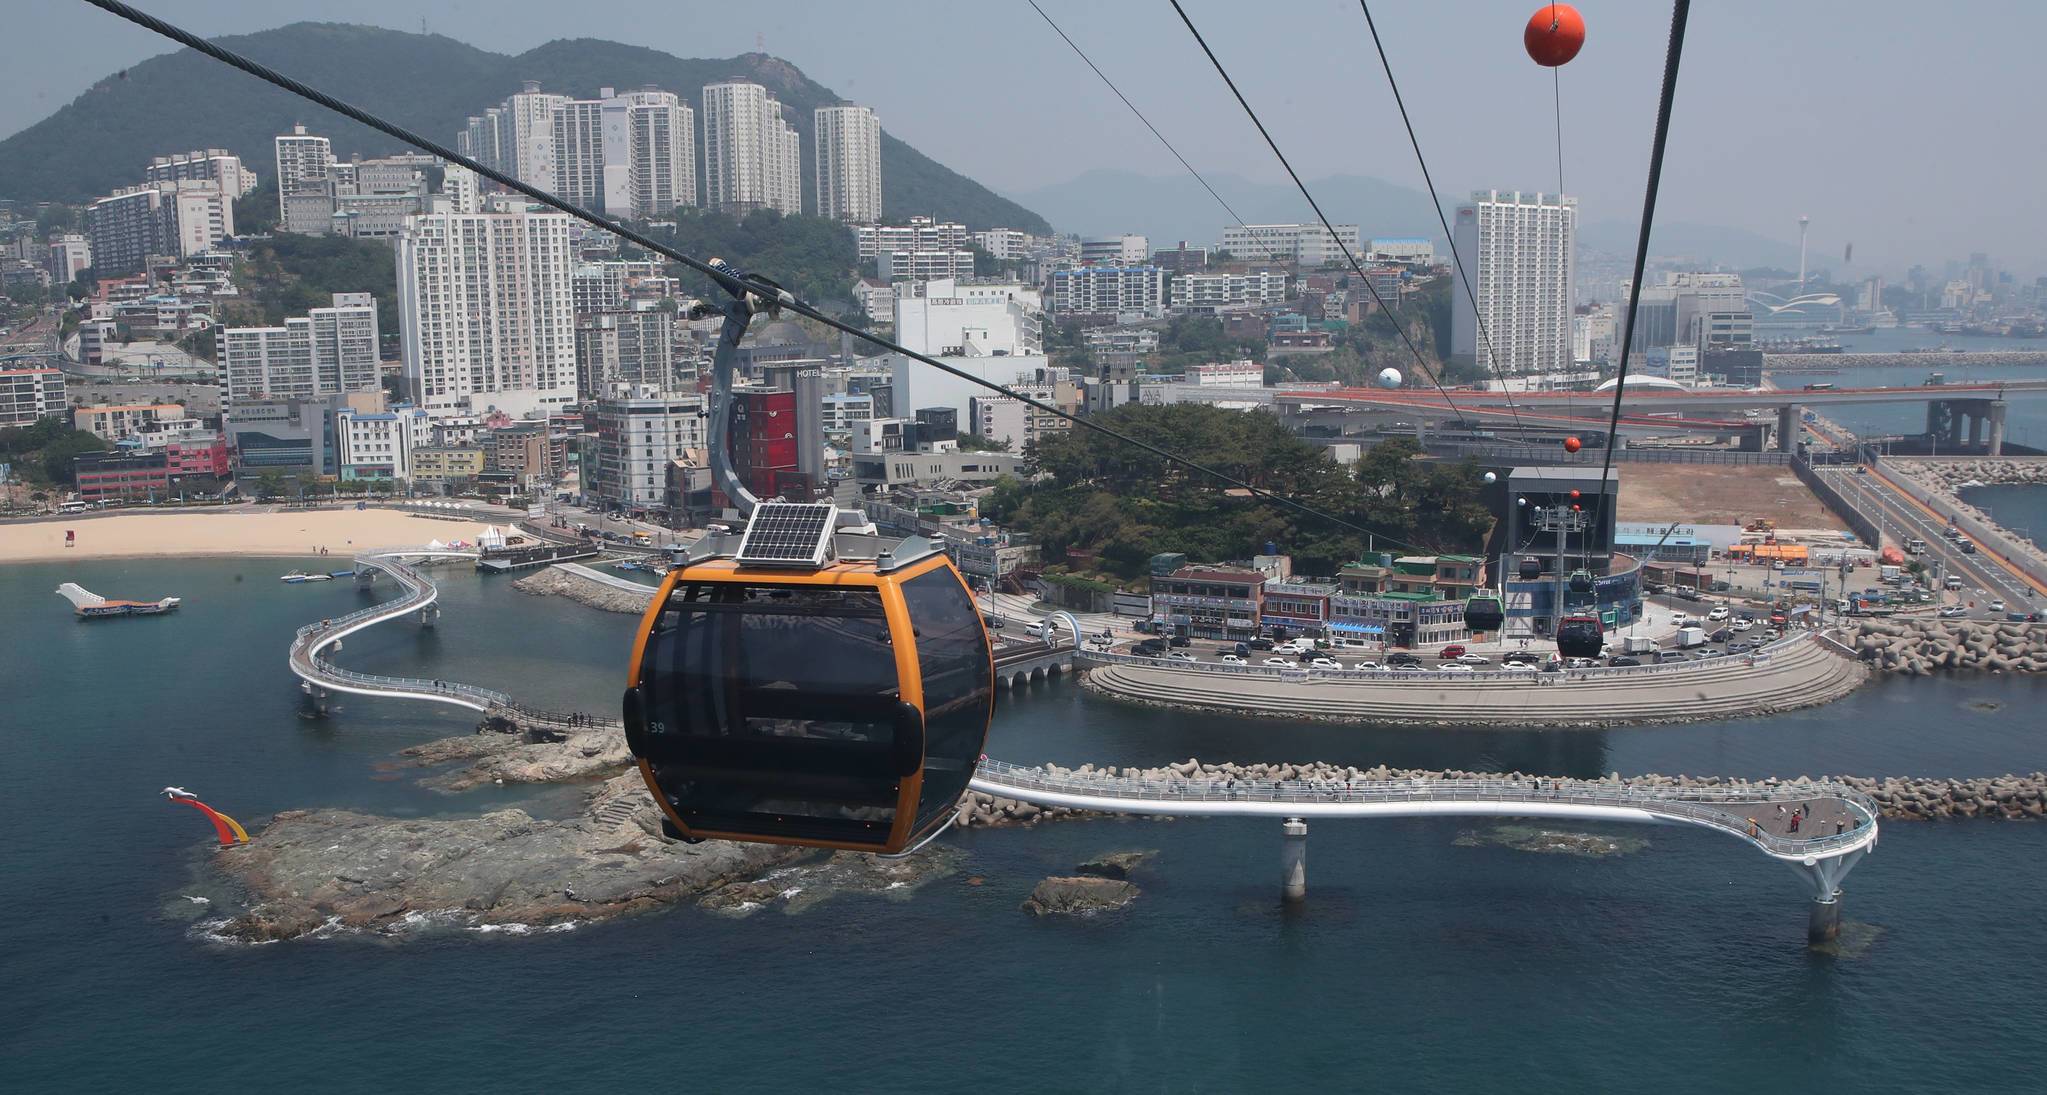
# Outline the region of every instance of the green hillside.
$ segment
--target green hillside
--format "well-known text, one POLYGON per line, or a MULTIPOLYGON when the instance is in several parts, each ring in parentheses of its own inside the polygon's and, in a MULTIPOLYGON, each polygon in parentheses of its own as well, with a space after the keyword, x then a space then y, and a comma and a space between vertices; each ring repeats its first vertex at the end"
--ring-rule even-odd
MULTIPOLYGON (((704 84, 738 76, 762 83, 786 105, 789 122, 803 134, 805 179, 811 179, 811 110, 839 98, 785 61, 760 53, 725 59, 683 59, 653 49, 594 39, 558 40, 516 56, 491 53, 448 38, 345 24, 302 23, 219 41, 271 66, 449 145, 467 117, 497 103, 530 78, 550 91, 592 97, 602 85, 627 90, 652 83, 695 103, 704 84)), ((150 157, 194 148, 225 147, 267 179, 273 162, 271 138, 297 122, 332 139, 337 155, 379 155, 400 150, 397 142, 192 52, 180 49, 108 77, 48 118, 0 142, 0 197, 79 202, 137 181, 150 157)), ((1013 227, 1041 233, 1051 230, 1041 217, 945 167, 883 132, 884 212, 893 219, 926 212, 981 227, 1013 227)))

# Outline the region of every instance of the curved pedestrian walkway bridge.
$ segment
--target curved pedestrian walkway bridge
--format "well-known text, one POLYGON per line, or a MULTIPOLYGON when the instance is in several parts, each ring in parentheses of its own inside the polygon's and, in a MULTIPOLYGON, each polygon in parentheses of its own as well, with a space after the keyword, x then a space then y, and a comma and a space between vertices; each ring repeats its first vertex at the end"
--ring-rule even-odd
POLYGON ((1282 873, 1289 898, 1305 891, 1304 849, 1307 819, 1446 816, 1529 817, 1698 826, 1732 836, 1798 871, 1812 887, 1811 939, 1832 939, 1838 930, 1840 881, 1878 841, 1878 806, 1869 796, 1837 783, 1695 787, 1527 777, 1516 778, 1362 779, 1314 778, 1279 780, 1156 777, 1021 766, 983 759, 970 785, 973 791, 1027 803, 1109 813, 1173 816, 1259 816, 1285 819, 1287 846, 1282 873))
POLYGON ((389 547, 360 550, 353 559, 358 584, 370 584, 379 573, 392 578, 401 588, 401 596, 338 618, 327 619, 299 628, 290 647, 289 664, 318 708, 324 710, 326 693, 333 692, 435 702, 480 712, 488 718, 510 719, 525 726, 564 730, 579 726, 623 726, 615 720, 576 720, 568 714, 523 706, 506 693, 459 682, 373 675, 346 669, 324 658, 323 653, 340 649, 345 637, 379 624, 416 614, 429 627, 438 616, 438 589, 414 562, 432 559, 476 560, 480 555, 474 551, 427 547, 389 547))
POLYGON ((1751 655, 1679 663, 1545 673, 1508 669, 1453 674, 1439 671, 1318 671, 1258 666, 1180 665, 1122 655, 1085 654, 1090 686, 1113 697, 1150 704, 1222 710, 1265 716, 1408 725, 1544 727, 1697 721, 1748 716, 1828 703, 1849 693, 1866 680, 1868 668, 1816 633, 1796 633, 1751 655))

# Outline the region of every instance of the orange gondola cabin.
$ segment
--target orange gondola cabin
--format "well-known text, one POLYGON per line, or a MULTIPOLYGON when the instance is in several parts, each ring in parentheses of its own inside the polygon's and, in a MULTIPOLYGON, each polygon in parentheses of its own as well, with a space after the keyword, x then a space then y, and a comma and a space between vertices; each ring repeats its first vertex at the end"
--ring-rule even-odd
POLYGON ((859 516, 825 504, 767 502, 755 509, 743 534, 708 536, 666 576, 641 624, 623 709, 627 741, 673 835, 896 853, 916 848, 948 825, 982 755, 993 705, 993 650, 982 617, 958 571, 936 546, 917 537, 895 543, 845 525, 859 516))

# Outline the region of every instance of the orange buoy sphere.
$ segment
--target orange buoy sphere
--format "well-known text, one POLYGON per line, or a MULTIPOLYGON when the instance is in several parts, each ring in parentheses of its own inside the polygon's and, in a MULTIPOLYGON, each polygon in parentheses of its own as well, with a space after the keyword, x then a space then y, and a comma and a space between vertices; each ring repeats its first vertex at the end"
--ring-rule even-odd
POLYGON ((1584 44, 1586 32, 1583 16, 1569 4, 1545 4, 1532 15, 1524 31, 1524 45, 1531 58, 1540 65, 1551 67, 1561 66, 1573 60, 1584 44))
POLYGON ((1576 453, 1581 450, 1582 445, 1581 440, 1574 436, 1566 438, 1563 443, 1564 450, 1569 453, 1576 453))

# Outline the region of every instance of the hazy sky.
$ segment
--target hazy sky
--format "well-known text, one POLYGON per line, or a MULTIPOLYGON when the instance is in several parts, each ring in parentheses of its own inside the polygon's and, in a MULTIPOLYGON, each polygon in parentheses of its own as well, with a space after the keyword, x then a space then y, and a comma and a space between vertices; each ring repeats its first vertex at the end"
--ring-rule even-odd
MULTIPOLYGON (((1902 0, 1717 0, 1693 8, 1659 218, 1739 227, 1795 243, 1798 214, 1812 215, 1812 254, 1834 264, 1852 240, 1858 269, 1878 272, 1984 252, 2026 278, 2047 271, 2047 214, 2037 199, 2047 160, 2038 51, 2047 34, 2047 4, 1984 0, 1940 7, 1902 0)), ((358 22, 439 33, 511 54, 559 37, 606 37, 689 56, 728 56, 763 45, 840 94, 874 107, 890 132, 1000 191, 1023 191, 1101 167, 1164 175, 1180 169, 1022 0, 782 0, 767 4, 626 0, 583 5, 551 0, 137 0, 140 7, 209 35, 247 32, 305 19, 358 22)), ((1554 189, 1556 177, 1550 74, 1525 59, 1519 37, 1533 0, 1383 1, 1374 9, 1438 184, 1455 193, 1482 186, 1554 189)), ((1350 173, 1421 185, 1356 2, 1340 0, 1182 0, 1305 177, 1350 173)), ((1197 167, 1281 182, 1282 173, 1164 0, 1039 0, 1197 167)), ((1652 0, 1583 0, 1589 44, 1562 76, 1566 183, 1590 221, 1638 217, 1669 8, 1652 0)), ((165 51, 165 43, 102 12, 67 0, 17 0, 0 35, 0 133, 11 133, 54 110, 110 70, 165 51)))

